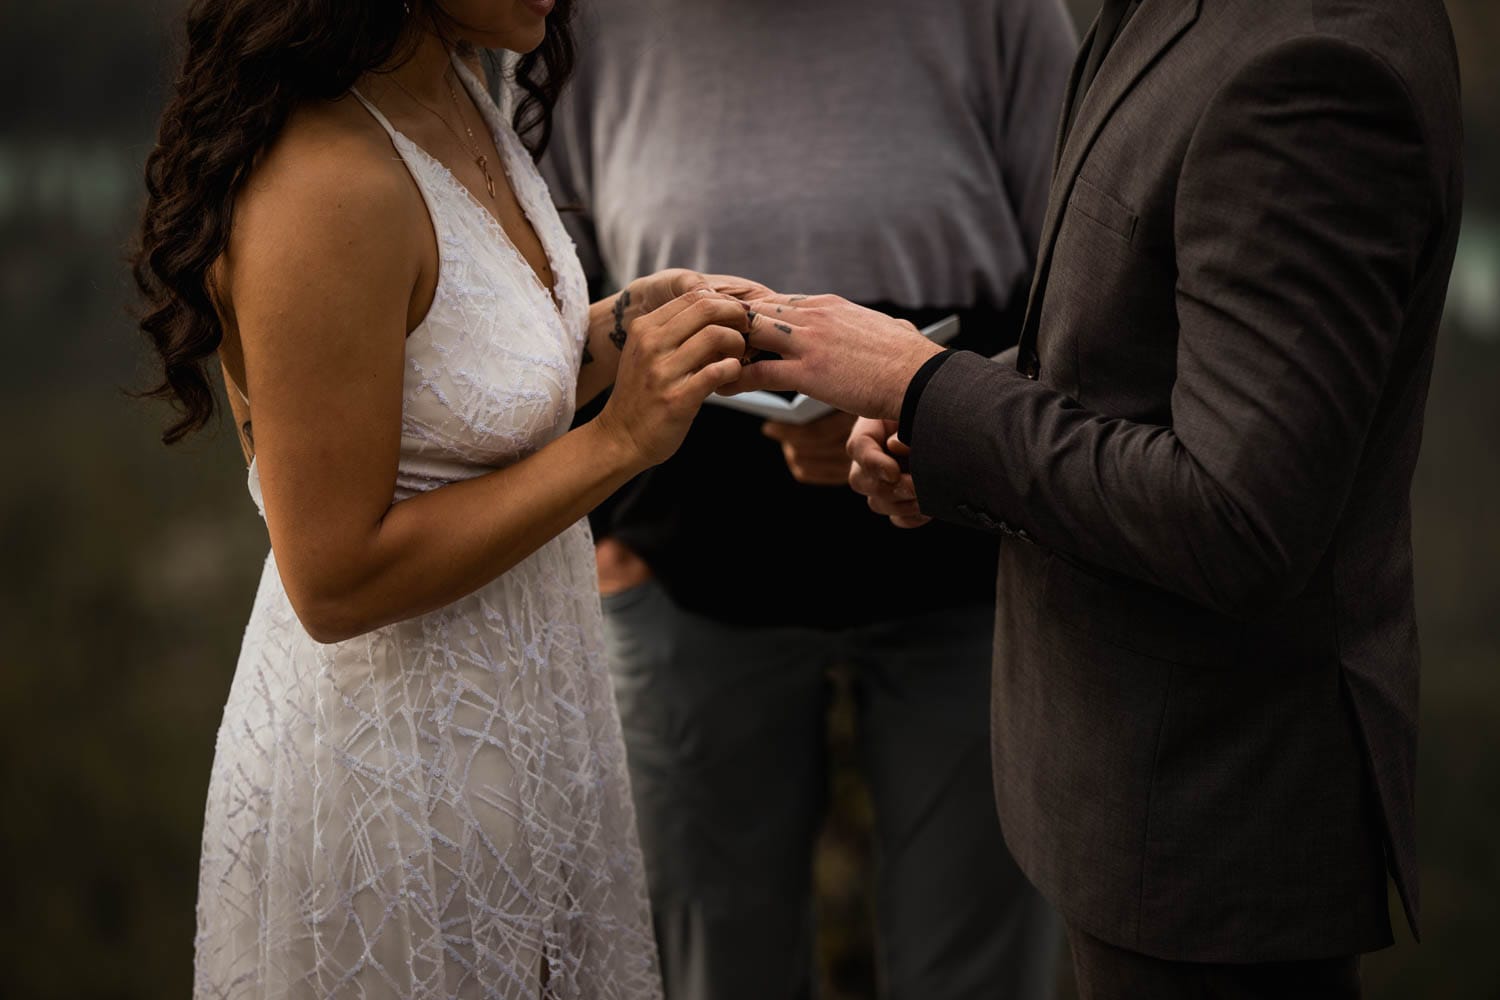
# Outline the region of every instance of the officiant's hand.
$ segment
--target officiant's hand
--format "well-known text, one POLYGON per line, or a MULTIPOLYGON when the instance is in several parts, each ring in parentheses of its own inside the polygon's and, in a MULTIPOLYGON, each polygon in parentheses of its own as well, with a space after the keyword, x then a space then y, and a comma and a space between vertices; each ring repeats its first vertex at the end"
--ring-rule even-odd
POLYGON ((746 366, 740 378, 720 392, 733 394, 762 389, 799 391, 844 411, 868 417, 897 420, 907 386, 924 362, 942 349, 923 336, 912 324, 854 304, 836 296, 773 295, 746 303, 751 312, 750 347, 781 356, 777 360, 761 360, 746 366))
POLYGON ((910 450, 897 436, 897 421, 861 418, 854 426, 847 443, 847 454, 853 463, 849 476, 849 484, 857 492, 867 497, 870 508, 877 513, 889 516, 895 526, 903 528, 918 528, 932 521, 920 512, 914 484, 908 469, 910 450))
POLYGON ((784 458, 793 477, 801 483, 812 485, 843 486, 850 478, 850 461, 846 446, 856 418, 852 414, 835 413, 803 425, 769 421, 763 424, 762 433, 781 444, 784 458))

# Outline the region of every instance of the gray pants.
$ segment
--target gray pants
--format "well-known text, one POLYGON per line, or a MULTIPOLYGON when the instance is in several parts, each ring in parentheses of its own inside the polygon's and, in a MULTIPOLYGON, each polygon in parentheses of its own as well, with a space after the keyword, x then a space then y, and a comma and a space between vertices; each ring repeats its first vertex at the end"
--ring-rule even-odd
POLYGON ((730 626, 684 612, 655 581, 604 599, 608 645, 626 744, 668 1000, 788 1000, 809 995, 813 952, 810 894, 811 860, 825 805, 826 667, 839 661, 854 666, 860 754, 875 809, 878 954, 883 994, 894 1000, 1052 998, 1061 924, 1011 860, 1000 835, 991 786, 987 710, 993 615, 988 610, 962 609, 845 631, 730 626))

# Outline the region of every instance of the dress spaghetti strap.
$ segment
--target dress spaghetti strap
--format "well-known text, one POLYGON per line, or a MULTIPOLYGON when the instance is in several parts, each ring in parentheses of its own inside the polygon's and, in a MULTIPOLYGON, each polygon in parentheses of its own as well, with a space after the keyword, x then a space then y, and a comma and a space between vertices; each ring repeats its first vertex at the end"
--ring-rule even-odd
POLYGON ((247 395, 239 386, 233 378, 229 376, 226 368, 223 373, 225 384, 231 388, 242 401, 247 408, 250 406, 250 401, 247 395))
POLYGON ((391 137, 393 141, 400 134, 378 108, 355 88, 351 87, 350 92, 366 109, 391 137))

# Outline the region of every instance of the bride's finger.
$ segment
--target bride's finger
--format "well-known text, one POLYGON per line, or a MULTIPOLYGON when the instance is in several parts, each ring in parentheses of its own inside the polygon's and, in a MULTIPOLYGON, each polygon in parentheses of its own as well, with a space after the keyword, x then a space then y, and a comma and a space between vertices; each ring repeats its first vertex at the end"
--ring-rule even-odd
POLYGON ((644 314, 641 319, 649 318, 659 323, 666 323, 697 303, 704 301, 720 301, 733 303, 739 305, 738 300, 707 286, 700 286, 684 290, 653 310, 644 314))
POLYGON ((676 377, 687 376, 710 364, 726 358, 742 359, 746 349, 745 335, 739 331, 723 325, 710 325, 695 333, 675 351, 670 361, 668 373, 676 377))
POLYGON ((743 369, 738 358, 727 358, 708 365, 691 376, 687 383, 688 389, 700 402, 716 391, 721 391, 733 385, 743 369))
MULTIPOLYGON (((737 330, 745 329, 747 322, 744 307, 738 300, 721 296, 703 296, 695 291, 664 306, 650 316, 662 322, 661 346, 668 350, 676 349, 704 329, 714 325, 737 330)), ((744 336, 739 334, 741 349, 736 356, 743 354, 744 336)))
POLYGON ((744 308, 739 300, 728 294, 705 284, 701 284, 685 290, 663 303, 649 314, 664 320, 669 320, 699 301, 718 301, 744 308))
POLYGON ((775 294, 772 290, 761 284, 739 276, 718 274, 710 274, 702 276, 708 285, 720 292, 744 300, 764 298, 775 294))
POLYGON ((721 395, 735 395, 758 390, 784 391, 794 388, 794 379, 797 367, 795 362, 784 360, 760 361, 744 366, 738 379, 731 384, 722 387, 719 391, 721 395))

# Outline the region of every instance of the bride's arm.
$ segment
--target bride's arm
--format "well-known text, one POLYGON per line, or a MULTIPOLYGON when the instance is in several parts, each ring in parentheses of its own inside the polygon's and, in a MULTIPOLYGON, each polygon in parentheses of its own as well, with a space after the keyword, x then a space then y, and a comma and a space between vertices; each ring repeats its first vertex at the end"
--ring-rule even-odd
POLYGON ((314 639, 333 642, 443 606, 485 585, 561 532, 636 473, 671 454, 706 394, 738 375, 745 312, 737 303, 706 293, 685 297, 635 323, 621 372, 621 383, 602 415, 509 467, 392 505, 400 442, 404 340, 429 234, 420 200, 405 174, 326 139, 288 168, 281 150, 268 157, 240 202, 224 274, 243 357, 267 522, 281 577, 298 616, 314 639))

